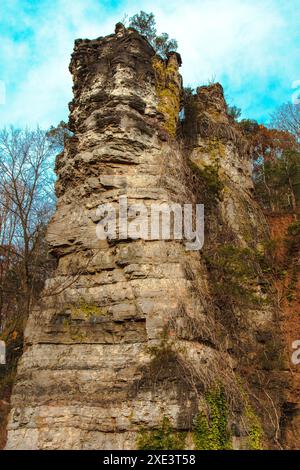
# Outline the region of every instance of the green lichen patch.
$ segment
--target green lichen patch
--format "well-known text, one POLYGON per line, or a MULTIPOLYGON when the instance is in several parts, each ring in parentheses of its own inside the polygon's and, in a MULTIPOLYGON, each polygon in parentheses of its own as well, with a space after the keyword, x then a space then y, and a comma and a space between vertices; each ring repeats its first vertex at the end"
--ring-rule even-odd
POLYGON ((73 317, 82 317, 82 316, 87 320, 93 317, 97 317, 102 316, 107 314, 107 309, 94 305, 89 304, 87 303, 83 300, 82 299, 79 303, 70 307, 71 315, 73 317))
POLYGON ((219 139, 213 138, 205 140, 205 152, 209 154, 210 160, 213 164, 217 164, 225 157, 226 151, 226 147, 224 143, 219 139))
POLYGON ((219 169, 217 165, 204 165, 200 166, 196 163, 190 160, 189 161, 189 165, 193 172, 199 180, 199 184, 203 189, 202 194, 204 203, 207 205, 211 205, 211 203, 216 203, 217 201, 222 199, 222 192, 224 188, 224 185, 219 175, 219 169))
POLYGON ((156 92, 159 99, 158 110, 164 117, 163 127, 171 136, 175 136, 177 127, 178 117, 180 109, 180 89, 176 81, 177 69, 173 63, 168 63, 156 56, 152 59, 152 65, 155 73, 156 83, 156 92))

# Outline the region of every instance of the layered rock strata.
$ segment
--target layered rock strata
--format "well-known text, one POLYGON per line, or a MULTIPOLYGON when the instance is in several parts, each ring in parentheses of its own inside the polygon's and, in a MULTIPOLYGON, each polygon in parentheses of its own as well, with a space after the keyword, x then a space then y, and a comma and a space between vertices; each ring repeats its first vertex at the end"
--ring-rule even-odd
MULTIPOLYGON (((275 447, 279 439, 276 417, 280 416, 281 395, 273 396, 271 383, 278 385, 277 372, 263 366, 262 358, 267 343, 273 341, 272 332, 276 323, 276 309, 271 305, 255 307, 236 302, 225 315, 213 285, 211 254, 227 243, 239 250, 259 250, 268 233, 263 216, 252 197, 250 147, 227 114, 222 88, 218 85, 200 88, 192 99, 192 111, 181 125, 177 118, 183 102, 182 82, 178 69, 181 63, 180 55, 173 53, 165 61, 158 57, 144 37, 118 24, 115 34, 94 40, 76 40, 70 67, 74 82, 74 98, 70 106, 70 125, 74 135, 66 144, 63 154, 56 158, 58 208, 48 228, 48 241, 58 264, 53 278, 47 281, 40 303, 31 313, 25 332, 25 351, 19 364, 8 428, 7 449, 133 449, 141 446, 141 433, 157 429, 165 419, 174 433, 183 433, 186 448, 198 447, 194 429, 198 416, 207 413, 207 393, 222 388, 228 409, 228 445, 237 448, 251 448, 250 402, 252 415, 257 412, 268 444, 275 447), (118 215, 120 197, 126 197, 130 206, 141 203, 148 208, 153 204, 205 203, 207 212, 207 238, 201 251, 188 250, 183 240, 140 239, 121 232, 117 223, 118 239, 98 240, 96 230, 100 217, 97 211, 99 204, 110 203, 118 215)), ((257 274, 254 282, 257 296, 264 297, 257 274)))

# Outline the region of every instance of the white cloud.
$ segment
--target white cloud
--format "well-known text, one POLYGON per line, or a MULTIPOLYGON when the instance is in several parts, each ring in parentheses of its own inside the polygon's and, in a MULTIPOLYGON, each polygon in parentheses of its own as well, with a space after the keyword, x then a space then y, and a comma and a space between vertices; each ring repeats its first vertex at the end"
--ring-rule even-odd
MULTIPOLYGON (((75 38, 86 37, 91 38, 111 33, 111 22, 108 18, 108 14, 104 15, 101 7, 93 0, 76 2, 68 0, 59 0, 43 11, 30 23, 34 33, 33 37, 25 38, 26 41, 14 40, 4 37, 5 47, 2 51, 5 76, 0 76, 6 83, 7 95, 5 105, 0 107, 0 125, 13 124, 23 126, 34 126, 38 124, 45 127, 55 123, 59 120, 67 117, 67 105, 72 96, 72 81, 68 69, 70 58, 75 38)), ((29 26, 28 15, 24 13, 19 20, 29 26)))
POLYGON ((11 38, 2 33, 2 62, 5 72, 0 78, 6 82, 7 95, 6 104, 0 107, 0 125, 12 123, 20 125, 36 125, 48 126, 67 116, 67 104, 71 97, 71 78, 68 71, 68 67, 74 39, 78 37, 94 38, 113 32, 114 24, 126 13, 132 15, 141 9, 155 12, 159 31, 166 31, 178 40, 183 62, 182 72, 185 84, 195 85, 204 83, 214 76, 225 84, 228 96, 247 112, 259 115, 267 114, 276 103, 289 95, 291 82, 299 78, 297 68, 299 36, 297 0, 288 0, 283 4, 278 0, 192 0, 158 1, 131 1, 114 4, 108 1, 88 0, 54 0, 50 2, 41 2, 41 6, 37 13, 32 10, 19 8, 20 2, 13 0, 7 8, 7 19, 13 21, 19 32, 27 28, 32 33, 27 37, 11 38))
MULTIPOLYGON (((159 29, 167 31, 178 40, 180 53, 183 59, 182 73, 186 84, 196 85, 205 83, 213 77, 225 84, 227 95, 247 112, 266 117, 271 110, 268 106, 276 106, 276 100, 288 99, 290 94, 290 82, 300 74, 298 70, 299 16, 296 0, 281 2, 277 0, 263 1, 259 0, 196 0, 183 2, 179 1, 171 2, 174 10, 165 11, 164 2, 159 2, 154 10, 158 19, 159 29)), ((148 2, 149 10, 152 2, 148 2)))

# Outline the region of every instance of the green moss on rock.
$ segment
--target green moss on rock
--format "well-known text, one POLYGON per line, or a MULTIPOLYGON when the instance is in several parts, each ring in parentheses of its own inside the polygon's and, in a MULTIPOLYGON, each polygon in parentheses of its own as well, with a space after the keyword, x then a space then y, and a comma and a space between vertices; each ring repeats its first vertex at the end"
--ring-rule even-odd
POLYGON ((150 431, 142 430, 139 434, 137 440, 137 448, 140 450, 181 450, 185 449, 185 444, 187 433, 180 431, 174 431, 168 418, 164 417, 162 420, 161 424, 158 428, 150 431))
POLYGON ((204 194, 205 202, 208 203, 216 202, 222 199, 222 192, 224 188, 224 185, 220 178, 219 173, 219 169, 217 165, 204 165, 200 166, 196 163, 191 160, 190 159, 189 164, 194 173, 198 176, 200 184, 204 186, 204 194))
POLYGON ((72 305, 71 308, 71 314, 73 317, 77 317, 82 315, 87 319, 91 318, 92 317, 97 317, 105 315, 107 313, 106 310, 98 306, 89 304, 82 300, 77 304, 79 305, 72 305))
POLYGON ((155 73, 156 83, 156 91, 159 99, 158 110, 164 117, 163 127, 170 135, 175 136, 176 132, 178 117, 180 109, 180 89, 176 81, 177 69, 174 63, 167 63, 155 55, 152 61, 152 65, 155 73))

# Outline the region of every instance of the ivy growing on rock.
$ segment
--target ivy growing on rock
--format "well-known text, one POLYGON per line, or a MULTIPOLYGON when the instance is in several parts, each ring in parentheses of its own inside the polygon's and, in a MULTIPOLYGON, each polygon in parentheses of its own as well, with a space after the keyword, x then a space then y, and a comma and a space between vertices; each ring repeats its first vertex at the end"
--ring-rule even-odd
POLYGON ((202 411, 195 417, 193 436, 194 443, 197 450, 225 450, 231 448, 231 435, 228 428, 228 408, 224 392, 222 389, 216 389, 206 394, 205 399, 207 407, 207 412, 202 411))
POLYGON ((185 447, 185 442, 187 433, 182 431, 174 431, 169 419, 167 417, 163 417, 162 421, 159 427, 150 431, 143 430, 139 433, 137 441, 137 448, 140 450, 183 450, 185 447))

